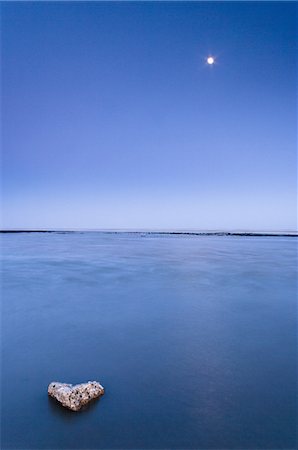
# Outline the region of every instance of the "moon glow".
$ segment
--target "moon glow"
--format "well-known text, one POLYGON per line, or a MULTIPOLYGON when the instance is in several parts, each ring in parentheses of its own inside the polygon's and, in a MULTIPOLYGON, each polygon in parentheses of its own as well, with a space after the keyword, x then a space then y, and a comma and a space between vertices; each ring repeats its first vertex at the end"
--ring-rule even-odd
POLYGON ((207 59, 207 63, 210 65, 213 65, 215 61, 213 57, 211 56, 210 55, 207 59))

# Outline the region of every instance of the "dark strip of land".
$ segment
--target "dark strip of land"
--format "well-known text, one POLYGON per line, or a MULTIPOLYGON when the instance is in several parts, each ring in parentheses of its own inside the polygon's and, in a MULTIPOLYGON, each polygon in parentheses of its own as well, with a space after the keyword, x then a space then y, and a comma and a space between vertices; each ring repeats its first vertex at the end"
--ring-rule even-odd
POLYGON ((170 231, 115 231, 85 230, 0 230, 0 233, 56 233, 60 234, 77 233, 87 233, 89 232, 107 234, 121 234, 162 235, 170 235, 193 236, 237 236, 260 237, 298 237, 298 233, 290 233, 256 232, 204 232, 170 231))

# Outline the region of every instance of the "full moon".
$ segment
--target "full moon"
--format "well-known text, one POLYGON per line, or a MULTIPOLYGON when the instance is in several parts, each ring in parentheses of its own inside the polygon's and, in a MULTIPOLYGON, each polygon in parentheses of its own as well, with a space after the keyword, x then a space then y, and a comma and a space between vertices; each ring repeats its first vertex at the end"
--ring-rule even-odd
POLYGON ((210 55, 207 59, 207 63, 210 65, 213 65, 215 61, 213 57, 211 56, 210 55))

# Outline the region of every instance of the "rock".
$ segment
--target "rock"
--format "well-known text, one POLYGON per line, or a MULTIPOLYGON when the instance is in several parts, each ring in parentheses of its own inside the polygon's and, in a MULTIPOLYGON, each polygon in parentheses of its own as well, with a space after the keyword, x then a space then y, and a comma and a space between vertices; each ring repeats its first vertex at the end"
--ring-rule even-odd
POLYGON ((91 382, 90 382, 75 385, 57 382, 53 382, 49 384, 48 389, 48 394, 53 397, 58 401, 65 407, 73 411, 77 411, 81 409, 82 406, 87 404, 92 400, 104 394, 104 388, 100 383, 95 381, 91 382))

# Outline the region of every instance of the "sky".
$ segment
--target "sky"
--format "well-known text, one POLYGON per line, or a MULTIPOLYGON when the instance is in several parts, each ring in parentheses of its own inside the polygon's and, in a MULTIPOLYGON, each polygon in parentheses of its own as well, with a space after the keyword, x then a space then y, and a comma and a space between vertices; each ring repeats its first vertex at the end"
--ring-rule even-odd
POLYGON ((297 79, 296 16, 297 4, 281 2, 5 2, 1 4, 2 16, 2 228, 66 229, 96 229, 297 230, 297 138, 296 85, 297 79), (208 66, 205 59, 214 55, 215 65, 208 66))

